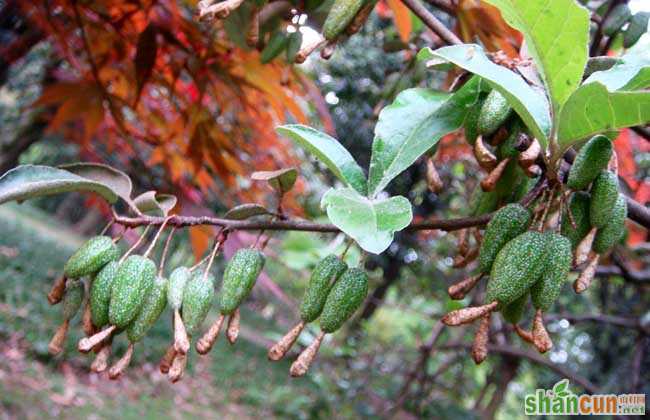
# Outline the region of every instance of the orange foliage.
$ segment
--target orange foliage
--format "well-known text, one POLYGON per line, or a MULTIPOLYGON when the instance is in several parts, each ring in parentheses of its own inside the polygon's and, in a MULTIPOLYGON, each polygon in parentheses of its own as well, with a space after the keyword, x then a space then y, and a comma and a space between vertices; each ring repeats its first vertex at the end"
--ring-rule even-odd
POLYGON ((304 91, 296 70, 278 61, 265 65, 260 64, 258 51, 238 48, 229 41, 222 26, 199 24, 192 15, 196 1, 180 2, 170 0, 133 2, 128 0, 69 2, 60 0, 48 2, 20 2, 25 15, 46 34, 56 54, 67 63, 67 71, 56 74, 58 82, 47 86, 36 105, 54 106, 54 113, 48 128, 63 133, 66 139, 79 144, 83 155, 97 156, 101 152, 117 154, 127 168, 133 158, 149 166, 162 165, 172 184, 183 191, 198 188, 202 193, 236 190, 239 196, 228 195, 220 198, 228 204, 237 199, 250 199, 257 191, 241 189, 237 178, 257 170, 274 169, 295 163, 288 142, 275 135, 274 128, 290 116, 300 122, 307 122, 300 104, 304 91))
POLYGON ((459 0, 456 13, 457 21, 456 31, 464 42, 473 42, 478 37, 487 50, 493 52, 499 50, 503 50, 509 57, 519 57, 518 52, 523 39, 522 35, 517 31, 512 28, 503 20, 499 11, 495 7, 478 0, 459 0))

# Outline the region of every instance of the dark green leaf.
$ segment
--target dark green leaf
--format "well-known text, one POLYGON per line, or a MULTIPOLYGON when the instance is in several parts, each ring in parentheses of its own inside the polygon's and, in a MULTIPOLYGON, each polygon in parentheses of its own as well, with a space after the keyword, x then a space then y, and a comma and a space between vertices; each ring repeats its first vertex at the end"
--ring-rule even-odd
POLYGON ((228 210, 224 216, 224 218, 228 219, 237 220, 242 220, 247 219, 251 217, 262 215, 266 215, 271 214, 266 208, 258 204, 254 203, 245 203, 232 208, 233 209, 228 210))
POLYGON ((266 181, 280 194, 284 194, 292 189, 297 178, 297 172, 296 168, 285 168, 274 171, 261 171, 255 172, 251 175, 251 179, 255 180, 266 181))
POLYGON ((84 178, 110 186, 111 188, 119 197, 128 202, 132 193, 132 182, 126 173, 104 164, 82 162, 64 165, 60 165, 59 168, 75 174, 84 178))
POLYGON ((165 194, 160 194, 155 191, 148 191, 140 195, 133 199, 133 204, 141 213, 149 213, 167 216, 169 213, 175 206, 177 202, 177 198, 173 195, 165 194))

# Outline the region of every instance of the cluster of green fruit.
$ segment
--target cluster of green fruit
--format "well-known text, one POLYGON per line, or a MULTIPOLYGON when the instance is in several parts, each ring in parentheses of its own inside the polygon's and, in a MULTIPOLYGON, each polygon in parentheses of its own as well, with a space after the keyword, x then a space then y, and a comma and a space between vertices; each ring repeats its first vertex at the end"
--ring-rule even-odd
POLYGON ((368 289, 368 278, 365 272, 358 268, 349 268, 345 262, 335 255, 329 255, 321 260, 315 267, 312 273, 300 307, 300 315, 301 321, 274 345, 269 349, 268 356, 270 360, 276 361, 281 359, 289 350, 307 324, 316 320, 320 317, 320 327, 321 331, 316 338, 299 356, 290 369, 290 374, 295 377, 304 375, 314 359, 325 335, 337 331, 352 315, 361 305, 366 297, 368 289))
MULTIPOLYGON (((113 338, 124 331, 129 343, 126 353, 109 368, 108 375, 112 380, 118 378, 129 364, 136 343, 141 341, 169 304, 174 312, 174 342, 161 361, 160 368, 173 383, 181 378, 185 369, 190 345, 190 337, 198 331, 206 317, 214 299, 214 278, 209 272, 213 259, 226 237, 222 235, 218 238, 209 259, 202 272, 197 270, 204 262, 191 268, 179 267, 172 271, 168 279, 164 277, 162 264, 158 271, 154 262, 147 256, 155 244, 158 234, 144 255, 129 255, 130 251, 120 257, 116 241, 107 236, 94 236, 72 255, 64 267, 64 275, 56 281, 48 296, 51 305, 62 302, 64 322, 55 334, 50 344, 50 351, 54 354, 61 352, 70 321, 85 303, 85 308, 82 322, 85 335, 78 343, 78 350, 84 353, 94 350, 97 354, 90 368, 97 373, 107 369, 113 338)), ((227 264, 221 288, 219 307, 221 315, 212 327, 196 343, 197 353, 206 354, 213 346, 225 316, 229 316, 227 338, 233 344, 239 332, 239 307, 250 293, 265 263, 265 256, 258 249, 244 248, 237 251, 227 264)))
POLYGON ((610 139, 596 135, 579 150, 565 183, 573 191, 565 193, 559 181, 538 199, 537 208, 533 211, 517 203, 508 204, 496 211, 487 226, 478 251, 478 273, 449 288, 449 295, 455 299, 462 299, 484 276, 489 275, 484 305, 452 311, 442 319, 446 325, 459 325, 481 319, 472 350, 472 358, 480 364, 486 357, 491 312, 499 311, 523 339, 533 344, 541 352, 547 352, 553 345, 544 326, 542 316, 556 300, 572 267, 588 263, 574 284, 574 289, 579 293, 586 289, 594 275, 599 256, 612 248, 624 236, 627 207, 625 199, 619 192, 617 174, 606 169, 615 162, 610 139), (531 333, 519 327, 529 296, 535 311, 531 333), (556 218, 548 218, 550 209, 555 209, 556 218), (566 206, 567 194, 571 195, 566 206))

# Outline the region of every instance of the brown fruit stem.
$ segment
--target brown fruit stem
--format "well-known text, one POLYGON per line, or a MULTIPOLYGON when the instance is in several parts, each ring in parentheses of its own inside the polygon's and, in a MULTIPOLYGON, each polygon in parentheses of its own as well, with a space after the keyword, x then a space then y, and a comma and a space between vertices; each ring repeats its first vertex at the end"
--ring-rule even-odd
POLYGON ((290 367, 290 375, 293 377, 299 377, 305 375, 315 358, 318 351, 325 335, 325 332, 321 331, 315 339, 298 357, 290 367))
POLYGON ((487 148, 483 141, 482 136, 478 136, 475 143, 474 148, 474 154, 476 159, 478 163, 484 170, 488 171, 492 171, 495 167, 497 163, 497 159, 495 155, 487 148))
POLYGON ((518 162, 522 168, 528 168, 533 165, 540 155, 541 151, 541 145, 535 137, 527 149, 519 154, 518 162))
POLYGON ((466 228, 464 229, 459 230, 458 245, 458 254, 462 256, 466 255, 469 249, 468 233, 468 229, 466 228))
POLYGON ((600 258, 599 254, 593 254, 589 259, 589 263, 584 269, 574 283, 574 289, 577 294, 581 293, 585 291, 590 285, 595 275, 597 266, 600 258))
POLYGON ((204 355, 208 353, 211 349, 215 343, 222 325, 225 319, 225 315, 221 314, 216 321, 211 325, 208 331, 197 341, 195 346, 196 350, 199 354, 204 355))
POLYGON ((494 190, 497 183, 503 174, 505 169, 507 165, 510 161, 510 158, 506 158, 501 161, 498 164, 481 182, 480 184, 483 191, 489 192, 494 190))
POLYGON ((513 324, 513 327, 518 336, 523 340, 527 342, 532 344, 533 342, 533 337, 531 332, 523 329, 523 328, 516 324, 513 324))
POLYGON ((187 361, 187 354, 176 354, 168 373, 168 377, 171 382, 174 383, 178 382, 182 377, 184 373, 186 367, 187 361))
POLYGON ((282 359, 293 345, 302 331, 306 325, 304 321, 301 321, 290 330, 275 344, 270 348, 268 352, 268 356, 269 360, 276 361, 282 359))
POLYGON ((508 129, 506 127, 502 126, 501 126, 492 137, 489 141, 489 143, 493 146, 497 146, 503 142, 509 135, 508 129))
POLYGON ((439 174, 435 167, 433 160, 430 156, 426 160, 426 176, 427 186, 430 191, 434 193, 438 193, 442 190, 444 186, 439 174))
POLYGON ((537 349, 540 353, 544 353, 551 349, 553 345, 552 341, 544 325, 543 320, 543 316, 542 312, 539 308, 535 314, 533 321, 532 336, 533 340, 533 344, 537 349))
POLYGON ((473 342, 471 351, 472 357, 475 363, 478 364, 482 363, 486 359, 488 352, 488 346, 490 322, 491 315, 492 314, 488 313, 482 317, 476 334, 473 342))
POLYGON ((188 336, 179 310, 175 308, 174 313, 174 348, 177 353, 185 354, 189 351, 190 345, 188 336))
POLYGON ((578 245, 575 252, 575 266, 580 265, 587 261, 589 257, 594 239, 597 232, 597 230, 594 226, 585 237, 578 245))
POLYGON ((107 344, 103 345, 97 354, 90 367, 91 372, 100 373, 106 370, 108 366, 108 361, 111 354, 111 347, 110 343, 105 343, 107 344))
POLYGON ((49 353, 54 356, 62 352, 65 340, 69 326, 69 320, 64 320, 62 324, 58 327, 50 342, 49 341, 48 349, 49 353))
POLYGON ((90 307, 90 300, 86 299, 84 306, 84 310, 82 316, 82 324, 83 330, 85 335, 89 337, 96 333, 96 330, 92 322, 92 317, 90 307))
POLYGON ((78 350, 83 353, 87 353, 94 347, 109 337, 116 330, 116 326, 112 325, 97 333, 90 337, 83 338, 79 341, 78 346, 78 350))
POLYGON ((310 54, 314 52, 314 51, 327 43, 324 37, 321 35, 318 37, 316 37, 308 43, 303 45, 296 55, 295 62, 299 64, 304 62, 310 54))
POLYGON ((110 367, 108 375, 111 380, 115 380, 120 377, 128 366, 131 360, 134 350, 134 344, 130 342, 125 353, 114 365, 110 367))
POLYGON ((466 266, 477 258, 479 253, 479 246, 471 249, 466 255, 462 256, 460 255, 455 258, 452 267, 455 268, 462 268, 466 266))
POLYGON ((229 317, 226 333, 226 337, 230 344, 234 344, 236 342, 240 329, 240 311, 238 307, 229 317))
POLYGON ((336 46, 336 42, 334 41, 329 41, 320 52, 320 54, 321 58, 325 60, 329 60, 333 54, 335 50, 336 46))
POLYGON ((54 305, 62 301, 63 297, 65 293, 65 289, 67 278, 63 275, 62 275, 56 279, 52 287, 47 296, 47 299, 50 305, 54 305))
POLYGON ((442 322, 448 326, 456 326, 472 322, 495 310, 498 305, 497 301, 476 307, 469 307, 456 310, 450 312, 444 316, 443 315, 442 322))
POLYGON ((472 290, 481 279, 484 275, 484 273, 480 273, 476 275, 471 276, 455 284, 451 285, 448 289, 448 293, 451 298, 455 300, 459 300, 464 298, 468 292, 472 290))
POLYGON ((249 47, 254 48, 256 47, 259 41, 259 9, 254 6, 251 9, 250 22, 250 26, 246 38, 246 42, 249 47))
POLYGON ((168 347, 166 352, 163 356, 159 364, 159 369, 162 374, 167 374, 169 371, 174 359, 176 355, 176 351, 173 344, 168 347))

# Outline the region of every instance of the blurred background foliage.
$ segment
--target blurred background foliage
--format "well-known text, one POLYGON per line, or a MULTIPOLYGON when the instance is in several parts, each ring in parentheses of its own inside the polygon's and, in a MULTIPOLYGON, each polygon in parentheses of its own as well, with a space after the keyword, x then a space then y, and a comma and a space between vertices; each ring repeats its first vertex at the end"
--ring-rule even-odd
MULTIPOLYGON (((510 418, 522 416, 523 396, 537 388, 547 388, 570 373, 573 392, 583 392, 575 376, 609 393, 650 392, 648 233, 633 226, 628 242, 604 263, 597 282, 586 294, 563 293, 549 318, 555 346, 548 356, 537 356, 503 324, 494 329, 492 340, 501 350, 476 367, 467 354, 474 328, 435 330, 443 313, 481 298, 482 289, 462 302, 450 301, 445 289, 471 271, 451 269, 457 238, 440 232, 401 233, 385 254, 365 258, 372 285, 365 306, 341 332, 327 338, 314 369, 303 379, 288 378, 288 361, 272 364, 266 360, 266 348, 297 320, 297 307, 311 268, 321 256, 344 249, 344 237, 295 232, 273 236, 265 275, 243 310, 242 339, 233 347, 220 340, 208 358, 191 355, 188 374, 180 384, 171 385, 157 371, 157 363, 170 339, 170 313, 165 313, 145 340, 125 378, 114 384, 86 371, 90 361, 73 350, 80 333, 74 331, 62 356, 51 358, 46 346, 61 317, 44 297, 67 258, 82 241, 102 228, 109 209, 95 197, 70 194, 0 208, 0 411, 8 418, 41 418, 44 412, 71 418, 112 417, 118 411, 125 418, 157 417, 292 418, 510 418)), ((247 47, 240 37, 248 16, 236 12, 222 25, 198 23, 194 16, 195 1, 0 1, 0 174, 20 163, 58 164, 78 160, 105 162, 128 172, 140 192, 151 189, 178 194, 183 214, 218 214, 237 203, 251 201, 273 204, 269 188, 248 179, 250 172, 300 164, 299 187, 287 198, 291 214, 324 220, 318 205, 321 193, 334 181, 326 171, 274 133, 273 128, 284 121, 307 122, 337 137, 363 166, 367 166, 377 113, 405 88, 423 86, 447 89, 455 75, 437 79, 414 62, 420 47, 443 45, 400 1, 380 1, 361 32, 341 43, 329 61, 311 56, 303 66, 290 65, 283 56, 261 65, 259 51, 274 31, 319 29, 331 1, 285 1, 263 26, 259 49, 247 47)), ((414 205, 416 218, 465 216, 478 169, 460 133, 445 137, 434 159, 446 188, 438 195, 426 189, 423 161, 414 165, 390 185, 390 193, 406 195, 414 205)), ((427 8, 464 39, 516 56, 522 38, 505 25, 495 9, 473 0, 427 1, 427 8)), ((649 198, 650 142, 625 129, 615 143, 627 192, 645 204, 649 198)), ((191 262, 207 248, 213 231, 194 227, 174 237, 169 267, 191 262)), ((238 233, 228 242, 226 257, 255 235, 238 233)), ((603 14, 615 0, 582 2, 603 14)), ((317 330, 306 330, 299 344, 306 345, 317 330)), ((354 246, 347 257, 353 263, 362 257, 354 246)), ((119 354, 127 345, 121 341, 115 351, 119 354)), ((224 269, 220 258, 214 273, 224 269)))

